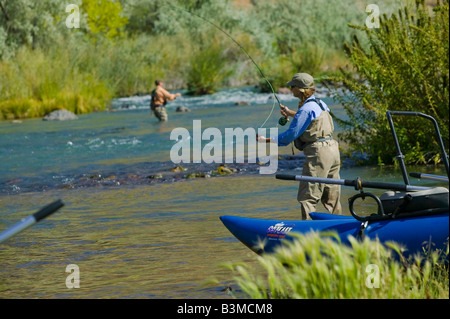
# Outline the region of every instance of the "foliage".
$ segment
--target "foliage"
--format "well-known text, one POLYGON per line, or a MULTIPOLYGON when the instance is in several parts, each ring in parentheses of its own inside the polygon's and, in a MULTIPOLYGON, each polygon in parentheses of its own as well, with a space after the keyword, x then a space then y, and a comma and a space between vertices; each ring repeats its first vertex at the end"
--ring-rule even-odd
MULTIPOLYGON (((333 80, 342 81, 349 93, 341 96, 341 101, 346 110, 349 120, 340 122, 346 130, 339 136, 350 144, 352 149, 368 154, 374 163, 379 159, 385 163, 391 163, 396 153, 395 147, 385 114, 389 110, 421 112, 433 116, 438 122, 443 138, 444 143, 448 148, 449 140, 448 130, 449 121, 449 1, 445 0, 430 13, 423 1, 417 1, 417 6, 412 12, 406 7, 390 17, 384 15, 381 20, 379 29, 351 26, 355 29, 363 31, 369 40, 370 48, 364 49, 360 43, 359 38, 355 37, 353 42, 345 47, 349 57, 358 75, 355 78, 353 70, 342 70, 342 76, 333 80)), ((433 126, 421 119, 412 119, 408 117, 397 117, 395 121, 400 144, 405 154, 405 163, 439 163, 439 149, 437 145, 433 126)))
POLYGON ((218 40, 213 40, 211 44, 207 42, 203 45, 198 47, 195 54, 192 57, 190 63, 190 68, 188 69, 187 80, 188 89, 194 94, 197 95, 209 94, 214 93, 216 88, 220 86, 226 78, 232 74, 232 70, 229 68, 227 60, 224 56, 225 49, 218 40))
POLYGON ((35 48, 39 46, 50 46, 60 34, 67 34, 67 28, 58 28, 58 16, 65 10, 65 6, 58 1, 50 0, 42 0, 38 1, 28 0, 18 0, 10 1, 0 0, 0 59, 12 58, 17 50, 23 45, 27 45, 35 48))
POLYGON ((381 244, 378 240, 369 240, 359 241, 349 236, 350 246, 340 243, 339 238, 336 234, 321 234, 313 232, 312 233, 295 235, 294 240, 280 247, 272 254, 259 257, 258 261, 262 268, 262 274, 258 275, 255 271, 244 264, 224 265, 236 273, 235 280, 238 285, 249 298, 260 299, 372 299, 377 298, 402 299, 449 298, 449 283, 448 268, 439 262, 444 258, 448 258, 448 244, 446 252, 432 251, 426 259, 418 255, 408 262, 400 259, 402 248, 396 243, 381 244), (375 276, 378 269, 379 281, 375 276))
MULTIPOLYGON (((257 69, 237 45, 215 26, 223 29, 245 49, 262 69, 275 88, 283 86, 300 68, 316 75, 334 70, 345 61, 335 57, 341 55, 337 50, 348 36, 347 22, 361 23, 366 19, 363 0, 346 0, 340 5, 323 0, 287 1, 277 2, 268 0, 254 1, 248 11, 236 7, 233 0, 168 0, 74 0, 70 2, 80 7, 80 29, 66 28, 66 4, 58 0, 0 0, 0 96, 3 118, 39 116, 52 108, 61 108, 76 103, 85 105, 95 100, 93 107, 77 107, 81 112, 102 109, 108 105, 104 98, 146 93, 151 92, 155 78, 164 79, 169 89, 189 88, 203 94, 228 86, 265 84, 257 69), (301 19, 302 24, 292 23, 301 19), (26 68, 19 65, 25 61, 26 68), (73 103, 67 100, 72 95, 73 103), (93 88, 98 88, 97 96, 93 88)), ((386 0, 382 3, 395 3, 395 0, 386 0)))
POLYGON ((216 31, 213 26, 201 18, 203 18, 225 29, 230 33, 234 30, 245 13, 234 8, 230 0, 223 1, 211 0, 172 0, 163 2, 158 0, 128 0, 123 2, 124 12, 129 18, 130 23, 126 27, 127 32, 135 34, 140 33, 163 36, 179 34, 185 34, 187 41, 196 41, 198 36, 202 36, 212 30, 216 31))
POLYGON ((122 10, 120 2, 113 2, 110 0, 83 0, 83 4, 82 8, 86 11, 88 17, 87 21, 90 31, 94 35, 100 33, 105 37, 111 39, 120 35, 120 29, 128 23, 128 18, 121 16, 122 10))
MULTIPOLYGON (((322 48, 327 48, 340 49, 340 45, 345 41, 351 39, 352 34, 346 27, 348 23, 355 23, 359 24, 365 20, 366 16, 363 8, 354 1, 348 0, 336 2, 332 2, 325 0, 302 0, 280 1, 262 0, 255 3, 255 7, 250 14, 250 18, 257 23, 257 27, 253 30, 258 38, 268 37, 271 40, 264 41, 271 46, 275 45, 275 49, 281 53, 291 53, 293 48, 297 48, 307 45, 314 44, 322 48)), ((252 29, 246 31, 252 32, 252 29)))
MULTIPOLYGON (((319 78, 323 73, 335 71, 335 60, 341 60, 342 43, 349 41, 356 32, 347 28, 347 23, 362 24, 366 21, 365 5, 363 1, 348 0, 340 1, 316 0, 302 0, 280 1, 263 0, 254 2, 254 6, 249 14, 241 23, 241 28, 253 36, 264 54, 265 60, 273 65, 265 68, 267 77, 275 81, 271 84, 275 88, 284 87, 286 82, 297 72, 307 72, 319 78), (290 73, 287 77, 285 73, 290 73)), ((385 0, 379 2, 381 12, 392 12, 398 5, 398 1, 385 0)), ((268 91, 268 86, 264 85, 264 80, 260 80, 260 84, 263 90, 268 91)))
POLYGON ((45 52, 39 48, 34 50, 24 47, 18 51, 14 60, 0 62, 0 96, 4 97, 0 102, 0 118, 7 119, 34 117, 41 117, 50 112, 57 109, 66 109, 78 114, 102 110, 107 106, 112 95, 104 83, 97 78, 90 74, 80 71, 76 65, 66 62, 75 60, 71 50, 53 50, 45 52))

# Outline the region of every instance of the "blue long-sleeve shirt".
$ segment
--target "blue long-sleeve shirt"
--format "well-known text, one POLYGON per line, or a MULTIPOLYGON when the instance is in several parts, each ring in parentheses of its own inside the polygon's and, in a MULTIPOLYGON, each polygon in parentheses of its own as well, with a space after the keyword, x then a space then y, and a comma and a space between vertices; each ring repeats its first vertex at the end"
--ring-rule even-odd
MULTIPOLYGON (((323 111, 319 105, 314 101, 315 97, 313 94, 309 99, 314 99, 302 105, 296 113, 288 129, 284 132, 273 138, 274 142, 281 146, 287 146, 303 134, 313 120, 319 117, 323 111)), ((327 105, 321 100, 322 105, 326 111, 330 111, 327 105)))

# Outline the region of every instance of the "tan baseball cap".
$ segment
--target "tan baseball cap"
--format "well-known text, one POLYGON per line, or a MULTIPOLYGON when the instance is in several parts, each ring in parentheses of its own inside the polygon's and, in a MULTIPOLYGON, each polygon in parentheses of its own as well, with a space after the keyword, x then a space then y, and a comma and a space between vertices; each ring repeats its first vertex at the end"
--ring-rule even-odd
POLYGON ((314 79, 312 76, 306 73, 298 73, 296 74, 295 74, 291 81, 287 82, 287 86, 294 86, 299 88, 300 89, 310 89, 315 88, 314 79))

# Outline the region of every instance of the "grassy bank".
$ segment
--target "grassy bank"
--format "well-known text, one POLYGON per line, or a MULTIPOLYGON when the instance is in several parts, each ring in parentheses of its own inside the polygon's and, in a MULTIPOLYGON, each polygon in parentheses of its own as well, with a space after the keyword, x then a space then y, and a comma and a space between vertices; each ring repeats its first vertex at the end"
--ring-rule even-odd
MULTIPOLYGON (((168 89, 187 89, 196 94, 210 94, 221 88, 248 85, 259 85, 264 83, 256 68, 244 54, 226 38, 212 33, 210 37, 200 44, 186 39, 186 33, 168 36, 156 36, 142 35, 123 38, 114 43, 108 41, 92 42, 86 39, 71 40, 67 42, 62 39, 49 48, 39 48, 33 49, 27 46, 21 47, 16 53, 14 59, 0 61, 0 119, 11 119, 41 117, 55 109, 66 109, 78 114, 104 110, 112 98, 140 94, 148 94, 153 88, 155 79, 164 79, 168 89)), ((252 41, 251 37, 244 33, 234 35, 263 69, 265 73, 276 89, 296 72, 295 60, 283 56, 264 59, 264 54, 252 41)), ((335 64, 331 70, 336 71, 340 64, 335 64)), ((345 64, 343 55, 339 59, 345 64)))
POLYGON ((72 65, 70 51, 63 50, 59 51, 47 52, 40 50, 30 50, 22 47, 17 54, 14 61, 0 62, 0 93, 2 97, 0 104, 0 117, 4 119, 27 118, 40 117, 56 109, 66 109, 78 114, 102 110, 111 98, 112 94, 105 83, 93 75, 82 71, 72 65))

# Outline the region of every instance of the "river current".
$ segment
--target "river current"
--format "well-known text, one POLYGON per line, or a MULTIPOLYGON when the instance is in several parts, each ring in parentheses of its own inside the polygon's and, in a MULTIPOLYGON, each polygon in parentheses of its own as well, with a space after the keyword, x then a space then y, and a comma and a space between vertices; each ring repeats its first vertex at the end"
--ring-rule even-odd
MULTIPOLYGON (((277 105, 269 118, 273 105, 273 95, 254 92, 253 88, 227 89, 209 96, 197 97, 184 96, 168 104, 169 122, 161 124, 149 113, 149 95, 115 99, 107 111, 82 115, 75 121, 45 121, 33 119, 18 122, 0 121, 0 232, 53 201, 61 198, 65 206, 53 215, 0 245, 0 298, 230 298, 229 285, 238 296, 240 291, 232 284, 233 274, 219 265, 235 262, 245 262, 257 266, 256 255, 236 240, 220 222, 220 215, 235 215, 259 218, 300 219, 300 211, 296 200, 297 182, 275 180, 274 174, 259 174, 262 163, 229 163, 227 175, 219 170, 219 163, 173 163, 169 153, 178 141, 169 137, 175 128, 186 128, 191 133, 194 121, 200 121, 203 128, 216 128, 223 132, 227 128, 258 128, 267 119, 266 128, 275 127, 279 116, 277 105), (66 271, 70 265, 77 265, 80 276, 80 288, 68 288, 66 281, 70 273, 66 271), (174 110, 181 106, 192 111, 180 113, 174 110)), ((358 176, 368 180, 402 182, 400 170, 389 167, 355 167, 350 160, 344 160, 340 178, 353 179, 358 176)), ((278 172, 301 174, 302 154, 287 147, 279 149, 278 172)), ((345 116, 342 109, 324 92, 319 95, 338 116, 345 116)), ((347 199, 356 191, 343 187, 342 202, 345 211, 348 215, 347 199)), ((280 95, 281 102, 294 109, 298 102, 290 95, 280 95)), ((428 173, 440 174, 439 169, 428 168, 428 173)), ((427 181, 413 181, 417 185, 426 185, 427 181)), ((325 211, 320 205, 318 211, 325 211)))

